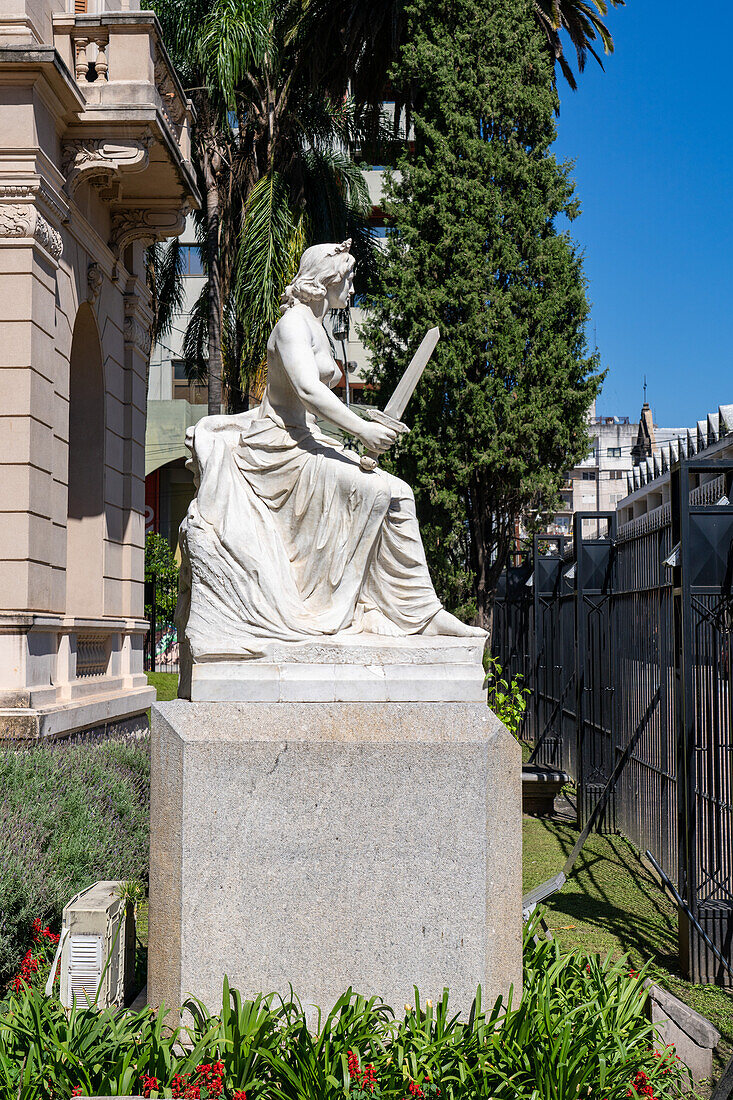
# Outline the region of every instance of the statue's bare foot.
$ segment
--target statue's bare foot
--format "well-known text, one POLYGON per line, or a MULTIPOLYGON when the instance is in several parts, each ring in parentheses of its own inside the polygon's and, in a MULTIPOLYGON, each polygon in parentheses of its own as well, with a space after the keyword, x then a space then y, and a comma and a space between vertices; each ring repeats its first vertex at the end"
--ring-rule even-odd
POLYGON ((362 629, 366 633, 371 633, 390 637, 404 636, 404 632, 379 611, 372 608, 364 612, 362 629))
POLYGON ((429 636, 446 636, 488 638, 487 632, 479 627, 473 627, 464 623, 445 609, 441 609, 426 625, 419 633, 429 636))

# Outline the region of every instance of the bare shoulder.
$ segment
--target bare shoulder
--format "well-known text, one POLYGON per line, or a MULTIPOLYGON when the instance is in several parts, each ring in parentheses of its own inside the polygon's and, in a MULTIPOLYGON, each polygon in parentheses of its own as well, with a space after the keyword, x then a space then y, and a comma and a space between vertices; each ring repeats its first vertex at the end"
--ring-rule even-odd
POLYGON ((311 327, 302 311, 293 307, 289 309, 284 313, 276 324, 271 335, 271 340, 274 347, 289 346, 295 344, 304 343, 310 347, 312 343, 312 336, 311 327))

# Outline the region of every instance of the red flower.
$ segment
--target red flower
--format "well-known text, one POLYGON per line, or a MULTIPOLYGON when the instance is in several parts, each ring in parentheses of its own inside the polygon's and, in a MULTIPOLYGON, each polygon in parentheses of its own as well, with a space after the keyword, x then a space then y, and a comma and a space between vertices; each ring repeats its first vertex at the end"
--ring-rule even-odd
POLYGON ((83 1095, 82 1090, 82 1086, 76 1086, 71 1093, 71 1097, 77 1097, 83 1095))
POLYGON ((363 1072, 362 1087, 368 1091, 373 1092, 377 1083, 375 1074, 374 1065, 370 1063, 366 1065, 363 1072))
POLYGON ((143 1097, 149 1098, 151 1091, 158 1089, 159 1083, 157 1078, 146 1074, 143 1074, 141 1078, 143 1097))
POLYGON ((247 1095, 245 1090, 236 1090, 233 1094, 232 1100, 247 1100, 247 1095))
POLYGON ((424 1092, 420 1087, 415 1081, 410 1081, 408 1087, 409 1091, 413 1097, 417 1100, 421 1100, 424 1096, 424 1092))
POLYGON ((350 1079, 360 1081, 361 1079, 361 1072, 359 1066, 359 1060, 357 1055, 353 1051, 349 1050, 348 1053, 348 1070, 350 1079))

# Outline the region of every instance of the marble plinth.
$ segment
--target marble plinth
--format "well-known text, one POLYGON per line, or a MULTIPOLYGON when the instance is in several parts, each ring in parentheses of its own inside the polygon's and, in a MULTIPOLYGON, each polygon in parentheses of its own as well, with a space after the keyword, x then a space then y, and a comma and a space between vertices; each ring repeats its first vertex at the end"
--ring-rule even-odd
POLYGON ((214 1009, 220 1007, 223 975, 247 998, 262 991, 287 993, 291 984, 304 1003, 329 1009, 349 986, 364 994, 380 996, 397 1008, 413 1000, 413 984, 434 1000, 447 985, 454 1010, 467 1011, 480 983, 485 1005, 521 984, 521 803, 519 746, 483 702, 191 703, 180 700, 152 707, 149 1002, 177 1007, 190 992, 214 1009))
POLYGON ((485 701, 483 663, 484 640, 480 638, 429 637, 413 636, 396 638, 377 635, 356 634, 304 643, 269 643, 261 657, 246 659, 213 659, 192 663, 190 697, 192 701, 288 702, 299 701, 326 702, 485 701))

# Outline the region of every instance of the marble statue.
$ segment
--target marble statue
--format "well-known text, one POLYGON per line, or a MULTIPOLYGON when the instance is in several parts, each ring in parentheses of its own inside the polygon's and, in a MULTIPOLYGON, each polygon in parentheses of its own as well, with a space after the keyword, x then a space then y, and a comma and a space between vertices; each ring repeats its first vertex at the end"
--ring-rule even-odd
POLYGON ((316 245, 304 251, 297 274, 282 297, 282 315, 268 340, 266 390, 261 405, 240 415, 206 417, 188 431, 186 440, 197 493, 179 530, 182 559, 178 621, 182 647, 193 661, 229 660, 260 656, 268 643, 337 640, 348 635, 485 637, 484 631, 465 625, 442 607, 431 582, 416 516, 413 493, 407 484, 379 467, 363 469, 358 455, 324 432, 316 421, 327 421, 360 440, 369 453, 380 455, 395 442, 404 425, 361 418, 330 390, 341 378, 323 322, 329 309, 347 307, 353 291, 354 261, 349 243, 316 245))

